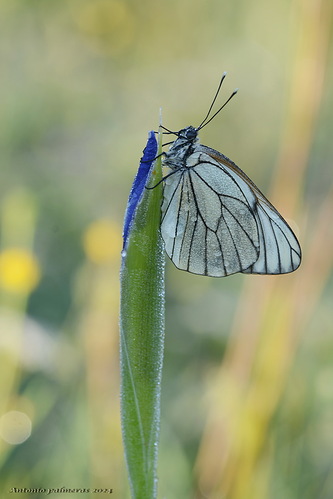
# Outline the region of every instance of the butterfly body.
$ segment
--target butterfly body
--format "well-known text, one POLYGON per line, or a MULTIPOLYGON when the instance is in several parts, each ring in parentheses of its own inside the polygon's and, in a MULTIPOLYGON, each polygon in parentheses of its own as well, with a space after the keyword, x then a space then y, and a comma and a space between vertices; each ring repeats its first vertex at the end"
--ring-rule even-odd
POLYGON ((172 144, 168 152, 164 153, 163 165, 172 168, 170 169, 186 168, 190 165, 187 164, 187 158, 194 152, 196 144, 198 143, 198 132, 194 127, 190 126, 178 132, 178 137, 172 144))
POLYGON ((177 268, 197 274, 218 277, 222 277, 238 272, 264 274, 280 274, 294 271, 301 263, 301 250, 295 235, 284 219, 243 171, 233 162, 217 151, 201 144, 198 138, 198 129, 190 126, 179 131, 176 139, 164 155, 163 164, 171 169, 171 173, 165 178, 162 211, 161 233, 165 244, 166 252, 177 268))

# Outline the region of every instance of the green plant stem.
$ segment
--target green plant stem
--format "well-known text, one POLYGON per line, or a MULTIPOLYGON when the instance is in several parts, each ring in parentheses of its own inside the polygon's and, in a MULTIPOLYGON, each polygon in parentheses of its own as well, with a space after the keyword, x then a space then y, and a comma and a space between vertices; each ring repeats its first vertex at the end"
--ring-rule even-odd
MULTIPOLYGON (((160 398, 164 343, 164 251, 159 229, 161 212, 162 185, 145 191, 135 216, 126 253, 123 257, 121 276, 121 315, 120 319, 121 367, 121 406, 123 439, 132 495, 136 499, 155 499, 157 492, 157 461, 160 419, 160 398)), ((154 185, 162 178, 161 161, 159 157, 149 181, 149 187, 154 185)))

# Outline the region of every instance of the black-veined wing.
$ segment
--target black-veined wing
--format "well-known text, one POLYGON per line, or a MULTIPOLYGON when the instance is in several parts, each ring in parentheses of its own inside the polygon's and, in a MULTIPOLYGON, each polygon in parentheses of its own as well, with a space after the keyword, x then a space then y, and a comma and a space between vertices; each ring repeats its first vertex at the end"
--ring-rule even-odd
POLYGON ((162 208, 162 216, 161 231, 167 253, 177 268, 197 274, 220 277, 242 271, 255 263, 259 255, 259 234, 256 221, 251 208, 250 201, 246 198, 233 178, 222 170, 216 162, 212 165, 206 161, 200 159, 201 153, 194 153, 188 160, 188 169, 177 171, 165 181, 164 200, 162 208))
POLYGON ((167 253, 177 268, 197 274, 220 277, 238 272, 266 274, 279 274, 293 271, 299 266, 301 257, 300 247, 295 236, 289 226, 248 177, 232 162, 216 151, 205 146, 198 145, 195 153, 188 157, 186 163, 187 168, 176 171, 165 182, 164 198, 162 213, 161 231, 167 253))
POLYGON ((244 184, 250 188, 256 199, 254 210, 259 233, 260 247, 260 252, 259 257, 255 263, 248 268, 241 271, 245 273, 268 274, 281 274, 295 271, 299 266, 301 262, 301 249, 295 234, 281 215, 246 174, 236 165, 220 153, 205 146, 201 146, 211 157, 223 165, 242 189, 244 184))

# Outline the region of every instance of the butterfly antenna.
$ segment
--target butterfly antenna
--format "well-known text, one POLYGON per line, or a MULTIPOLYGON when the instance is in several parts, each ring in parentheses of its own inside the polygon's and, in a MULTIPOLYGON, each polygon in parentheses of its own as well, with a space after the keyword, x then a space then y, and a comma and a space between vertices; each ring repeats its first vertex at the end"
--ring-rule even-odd
POLYGON ((209 120, 205 122, 205 121, 208 117, 208 115, 205 119, 196 130, 198 131, 204 127, 214 119, 215 117, 227 104, 236 94, 238 91, 238 89, 235 89, 230 96, 226 101, 213 115, 209 120))
POLYGON ((227 74, 227 72, 224 72, 219 83, 218 87, 212 102, 207 113, 205 117, 197 129, 199 130, 203 125, 204 123, 208 118, 212 109, 217 98, 224 80, 227 74))

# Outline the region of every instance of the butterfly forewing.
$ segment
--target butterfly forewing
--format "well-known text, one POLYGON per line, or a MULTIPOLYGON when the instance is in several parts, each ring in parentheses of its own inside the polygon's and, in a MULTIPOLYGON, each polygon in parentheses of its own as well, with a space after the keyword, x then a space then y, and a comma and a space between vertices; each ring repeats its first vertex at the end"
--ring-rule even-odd
POLYGON ((224 167, 216 162, 211 162, 208 154, 194 153, 188 163, 192 166, 184 170, 177 171, 166 180, 162 210, 162 219, 161 230, 167 254, 178 268, 198 274, 220 277, 237 272, 241 272, 257 261, 259 254, 259 233, 256 221, 251 208, 252 198, 248 200, 232 177, 224 167))
MULTIPOLYGON (((177 268, 197 274, 220 277, 239 272, 265 274, 278 274, 291 272, 299 266, 301 258, 301 251, 296 237, 286 222, 243 171, 221 154, 205 146, 195 143, 191 148, 192 153, 184 157, 183 163, 179 166, 179 147, 171 176, 166 179, 164 189, 164 198, 162 209, 161 231, 167 253, 177 268)), ((172 163, 173 155, 169 150, 168 157, 168 166, 172 163)))

